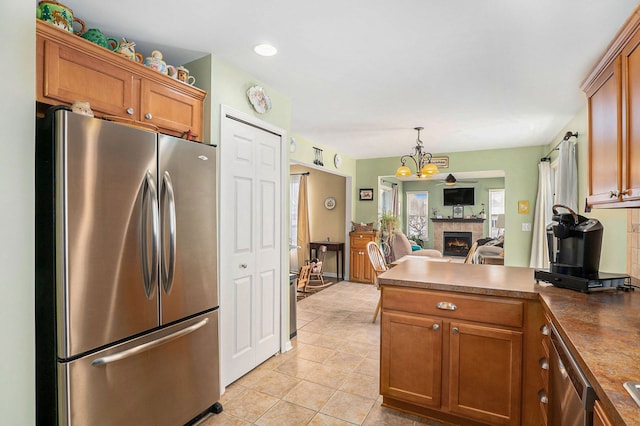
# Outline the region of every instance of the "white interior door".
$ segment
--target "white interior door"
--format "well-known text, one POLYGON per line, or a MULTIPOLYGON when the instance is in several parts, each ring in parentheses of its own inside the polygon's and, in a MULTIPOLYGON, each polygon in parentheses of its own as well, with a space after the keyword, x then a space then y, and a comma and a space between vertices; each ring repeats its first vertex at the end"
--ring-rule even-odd
POLYGON ((220 165, 220 288, 221 370, 223 387, 236 380, 279 351, 281 334, 281 229, 283 220, 282 205, 281 135, 224 115, 221 128, 220 165))

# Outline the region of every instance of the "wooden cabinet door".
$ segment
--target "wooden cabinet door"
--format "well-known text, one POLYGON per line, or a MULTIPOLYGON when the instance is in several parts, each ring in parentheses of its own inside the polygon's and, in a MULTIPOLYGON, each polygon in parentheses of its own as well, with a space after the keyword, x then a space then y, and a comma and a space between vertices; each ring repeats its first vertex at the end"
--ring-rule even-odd
POLYGON ((588 205, 594 205, 615 202, 619 200, 617 194, 622 185, 621 179, 622 173, 622 142, 621 61, 618 57, 600 76, 591 86, 587 92, 589 115, 589 133, 588 184, 588 205))
POLYGON ((452 321, 449 330, 449 375, 448 388, 449 410, 453 413, 497 425, 520 425, 523 342, 523 332, 514 331, 452 321))
POLYGON ((623 100, 623 126, 624 132, 622 152, 623 151, 622 201, 640 200, 640 30, 631 39, 623 51, 622 55, 623 100))
POLYGON ((599 400, 596 400, 594 404, 593 419, 593 426, 611 426, 613 424, 606 414, 599 400))
POLYGON ((135 112, 137 104, 137 99, 133 81, 133 75, 129 72, 108 62, 62 44, 46 39, 42 41, 43 61, 42 84, 37 87, 37 100, 47 103, 71 103, 76 100, 87 101, 94 110, 111 115, 128 116, 127 111, 131 107, 135 112))
POLYGON ((350 281, 360 282, 364 280, 364 257, 363 250, 359 249, 350 249, 350 281))
POLYGON ((161 84, 157 82, 148 80, 142 80, 140 86, 141 90, 140 105, 140 115, 139 119, 144 122, 148 122, 157 126, 162 130, 167 130, 178 136, 183 133, 192 130, 195 140, 201 140, 200 130, 202 126, 203 107, 201 101, 181 92, 170 86, 161 84))
POLYGON ((422 316, 383 311, 381 318, 381 346, 380 391, 382 395, 402 400, 426 407, 439 408, 441 403, 442 347, 442 321, 438 319, 422 316))

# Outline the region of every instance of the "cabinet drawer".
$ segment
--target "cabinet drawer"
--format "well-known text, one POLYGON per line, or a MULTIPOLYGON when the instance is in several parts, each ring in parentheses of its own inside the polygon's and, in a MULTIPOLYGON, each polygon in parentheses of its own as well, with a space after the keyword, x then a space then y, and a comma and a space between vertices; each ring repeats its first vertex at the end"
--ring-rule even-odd
POLYGON ((516 300, 475 296, 460 295, 444 292, 421 290, 383 286, 382 291, 382 309, 387 310, 393 310, 431 315, 436 315, 442 317, 451 318, 516 327, 522 327, 524 316, 524 302, 516 300))
POLYGON ((352 249, 365 249, 368 242, 375 241, 376 234, 368 233, 352 233, 350 236, 350 244, 352 249))

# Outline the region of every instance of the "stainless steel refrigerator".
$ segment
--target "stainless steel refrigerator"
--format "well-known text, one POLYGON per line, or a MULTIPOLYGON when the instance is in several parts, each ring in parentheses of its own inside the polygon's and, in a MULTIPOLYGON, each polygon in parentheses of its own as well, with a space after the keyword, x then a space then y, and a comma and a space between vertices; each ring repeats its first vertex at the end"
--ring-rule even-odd
POLYGON ((38 120, 36 148, 36 402, 38 424, 85 425, 179 425, 191 422, 209 411, 220 412, 217 264, 216 205, 216 147, 189 141, 73 113, 64 107, 55 107, 38 120))

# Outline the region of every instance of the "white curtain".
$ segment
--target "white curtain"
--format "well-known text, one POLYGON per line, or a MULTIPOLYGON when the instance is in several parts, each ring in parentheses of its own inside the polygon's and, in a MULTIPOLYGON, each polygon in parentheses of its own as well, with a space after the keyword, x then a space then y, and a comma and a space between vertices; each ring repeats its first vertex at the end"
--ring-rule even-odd
POLYGON ((392 184, 392 201, 393 205, 392 210, 394 217, 398 217, 400 213, 399 210, 399 199, 398 188, 398 184, 392 184))
POLYGON ((549 161, 541 161, 538 166, 539 172, 539 177, 538 190, 534 215, 534 221, 530 262, 530 267, 535 268, 549 268, 549 258, 547 246, 546 231, 546 227, 552 220, 553 192, 551 167, 549 161))
POLYGON ((556 175, 556 187, 555 204, 562 204, 569 207, 578 214, 577 191, 578 193, 577 182, 576 143, 569 140, 563 140, 559 146, 559 153, 557 170, 556 175))
POLYGON ((298 265, 302 265, 307 257, 309 252, 310 234, 310 223, 308 201, 308 184, 307 180, 308 176, 302 175, 299 184, 298 207, 297 235, 298 257, 298 265))

